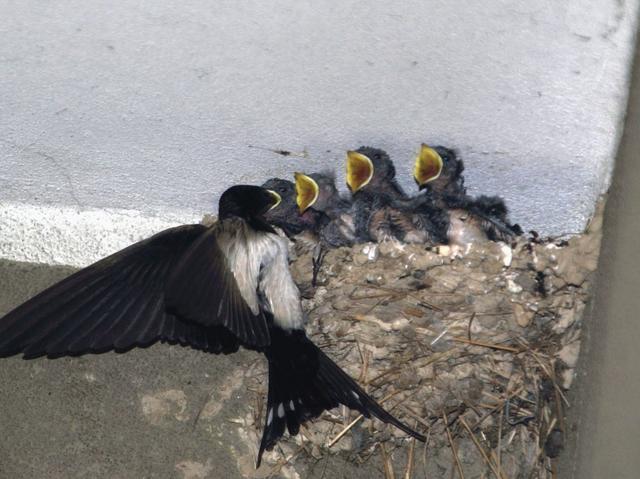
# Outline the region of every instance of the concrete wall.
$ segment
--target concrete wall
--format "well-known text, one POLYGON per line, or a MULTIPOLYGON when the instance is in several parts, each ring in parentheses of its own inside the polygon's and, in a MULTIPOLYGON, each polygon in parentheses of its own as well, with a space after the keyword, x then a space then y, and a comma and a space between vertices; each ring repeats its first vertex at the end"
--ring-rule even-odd
POLYGON ((271 176, 334 167, 342 174, 344 150, 366 144, 383 147, 393 153, 404 185, 411 189, 410 167, 416 147, 423 141, 456 146, 467 162, 470 191, 503 194, 519 223, 547 235, 581 231, 592 210, 595 197, 607 187, 626 101, 628 75, 639 0, 487 0, 480 2, 445 0, 388 2, 336 1, 223 1, 189 0, 182 2, 76 0, 53 2, 0 0, 0 256, 15 259, 81 265, 157 229, 213 211, 218 194, 235 182, 260 182, 271 176), (280 155, 252 146, 308 153, 306 158, 280 155))

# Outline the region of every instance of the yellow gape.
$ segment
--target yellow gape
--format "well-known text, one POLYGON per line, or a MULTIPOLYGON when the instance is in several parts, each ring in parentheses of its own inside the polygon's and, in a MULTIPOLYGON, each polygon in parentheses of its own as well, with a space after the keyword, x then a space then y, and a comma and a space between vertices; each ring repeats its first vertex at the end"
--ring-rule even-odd
POLYGON ((316 202, 319 194, 319 187, 315 180, 308 176, 302 173, 297 172, 294 173, 296 194, 296 200, 300 213, 303 213, 316 202))
POLYGON ((272 206, 268 209, 270 210, 275 208, 279 205, 282 200, 281 196, 276 192, 272 190, 267 190, 272 196, 274 198, 274 202, 272 206))
POLYGON ((443 160, 436 150, 423 143, 414 165, 414 177, 417 183, 421 186, 438 178, 442 172, 443 166, 443 160))
POLYGON ((354 151, 347 151, 347 165, 346 182, 353 194, 368 184, 373 177, 374 169, 372 161, 366 156, 354 151))

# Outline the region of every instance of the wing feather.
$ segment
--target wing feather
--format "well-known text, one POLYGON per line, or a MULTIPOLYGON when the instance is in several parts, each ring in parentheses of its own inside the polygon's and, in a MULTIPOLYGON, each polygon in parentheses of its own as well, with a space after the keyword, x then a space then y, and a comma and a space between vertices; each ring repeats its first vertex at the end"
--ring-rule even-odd
POLYGON ((189 249, 181 258, 167 283, 165 297, 167 309, 181 317, 208 326, 223 325, 239 338, 244 345, 251 347, 262 347, 269 344, 269 335, 266 319, 260 310, 255 315, 242 296, 233 273, 228 266, 226 258, 216 241, 216 229, 210 229, 193 243, 189 249))
MULTIPOLYGON (((73 355, 111 350, 123 351, 138 346, 147 346, 159 340, 189 346, 211 352, 231 352, 238 349, 239 341, 223 324, 199 324, 171 314, 165 309, 165 289, 168 277, 186 252, 203 237, 208 235, 208 228, 201 225, 189 225, 169 229, 133 245, 73 274, 19 306, 0 319, 0 357, 23 353, 25 357, 73 355)), ((215 278, 206 278, 214 281, 201 286, 201 290, 221 290, 215 278)), ((219 302, 225 298, 214 295, 219 302)), ((218 257, 216 267, 222 263, 218 257)), ((203 305, 212 305, 204 300, 203 305)))

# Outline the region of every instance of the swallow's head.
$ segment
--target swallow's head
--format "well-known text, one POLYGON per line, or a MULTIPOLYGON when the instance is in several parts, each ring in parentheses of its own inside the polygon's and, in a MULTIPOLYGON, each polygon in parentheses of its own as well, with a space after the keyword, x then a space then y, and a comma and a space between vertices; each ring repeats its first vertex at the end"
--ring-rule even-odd
POLYGON ((264 219, 270 224, 280 228, 290 237, 296 236, 307 230, 314 231, 318 227, 320 215, 319 213, 310 209, 303 212, 299 209, 297 201, 296 185, 290 181, 278 178, 272 178, 264 183, 262 187, 277 193, 282 199, 278 205, 267 211, 264 215, 264 219))
POLYGON ((279 178, 271 178, 261 185, 262 188, 276 192, 280 196, 282 200, 281 204, 278 206, 284 206, 290 202, 294 202, 295 198, 295 189, 294 185, 291 181, 279 178))
POLYGON ((414 178, 420 189, 427 189, 437 194, 446 194, 453 195, 464 194, 464 179, 462 175, 464 168, 462 160, 457 158, 457 154, 454 150, 441 146, 430 147, 423 143, 417 156, 414 167, 414 178))
POLYGON ((362 146, 356 150, 347 152, 347 183, 352 193, 354 193, 371 184, 370 189, 386 191, 391 187, 392 191, 398 189, 395 180, 396 173, 394 164, 387 153, 383 150, 366 146, 362 146))
POLYGON ((279 204, 268 210, 264 215, 265 219, 270 223, 280 226, 279 222, 289 221, 295 218, 298 214, 295 199, 295 185, 290 181, 279 178, 272 178, 263 183, 262 187, 275 193, 280 196, 281 200, 279 204))
POLYGON ((335 175, 331 172, 314 173, 309 175, 297 172, 295 175, 295 183, 297 204, 301 213, 302 213, 312 206, 316 211, 325 212, 340 200, 338 191, 335 184, 335 175))
POLYGON ((362 146, 355 151, 366 156, 371 160, 374 170, 374 175, 372 179, 373 182, 381 181, 387 181, 395 179, 396 173, 395 167, 389 155, 384 150, 367 146, 362 146))
POLYGON ((219 202, 219 218, 223 219, 235 216, 246 220, 263 219, 264 215, 270 210, 277 207, 282 200, 281 195, 276 191, 257 186, 249 185, 236 185, 227 189, 221 196, 219 202))

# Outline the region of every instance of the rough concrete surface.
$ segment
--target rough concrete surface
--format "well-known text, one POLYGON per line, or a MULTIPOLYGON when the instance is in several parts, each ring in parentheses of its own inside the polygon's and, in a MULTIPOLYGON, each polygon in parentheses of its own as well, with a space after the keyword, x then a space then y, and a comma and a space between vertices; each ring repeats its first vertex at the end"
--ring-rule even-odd
MULTIPOLYGON (((240 445, 234 424, 226 421, 244 413, 246 391, 240 387, 220 408, 219 415, 201 417, 194 429, 194 418, 212 391, 212 399, 232 374, 253 358, 249 352, 228 356, 205 355, 185 348, 157 345, 145 350, 134 350, 124 355, 110 353, 76 358, 23 360, 18 358, 3 359, 0 364, 0 477, 4 479, 35 478, 166 478, 193 479, 240 477, 233 447, 241 454, 250 453, 240 445)), ((67 275, 71 270, 2 262, 0 266, 0 315, 45 286, 67 275)))
POLYGON ((634 479, 640 476, 640 376, 638 372, 640 361, 640 323, 638 319, 640 300, 638 293, 640 258, 638 254, 638 240, 640 232, 640 53, 636 51, 628 113, 605 214, 604 231, 599 272, 592 306, 585 322, 585 334, 576 388, 571 399, 577 404, 569 418, 571 426, 577 433, 566 454, 560 477, 576 479, 598 479, 603 478, 634 479))
MULTIPOLYGON (((101 0, 57 2, 0 1, 3 20, 0 53, 0 202, 41 207, 37 212, 10 210, 9 222, 0 221, 0 234, 12 248, 0 250, 0 257, 37 261, 38 252, 21 232, 9 226, 20 220, 29 231, 59 227, 59 234, 39 241, 50 251, 64 249, 72 234, 52 221, 51 206, 69 208, 68 218, 90 209, 120 208, 138 211, 142 217, 176 214, 185 219, 212 211, 218 195, 232 183, 260 182, 271 176, 335 166, 342 179, 345 150, 367 143, 388 149, 397 162, 402 184, 413 190, 410 165, 420 142, 444 143, 459 148, 468 165, 467 179, 472 193, 503 194, 521 226, 548 234, 580 231, 593 211, 595 199, 606 188, 626 99, 628 74, 639 0, 578 0, 533 2, 526 0, 363 2, 222 1, 192 0, 176 3, 101 0), (308 157, 277 155, 268 148, 308 153, 308 157)), ((106 212, 101 222, 123 237, 132 231, 106 212)), ((92 250, 99 233, 85 237, 92 250)), ((143 224, 139 236, 149 232, 143 224)))

